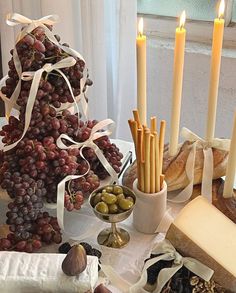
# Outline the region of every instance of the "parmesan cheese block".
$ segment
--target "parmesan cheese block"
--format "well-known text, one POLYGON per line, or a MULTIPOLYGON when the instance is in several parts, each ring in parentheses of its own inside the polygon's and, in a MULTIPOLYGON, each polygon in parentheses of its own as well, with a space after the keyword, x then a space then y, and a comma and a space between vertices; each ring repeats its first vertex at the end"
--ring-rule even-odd
POLYGON ((217 209, 201 196, 199 196, 186 205, 171 225, 167 233, 166 237, 179 252, 184 256, 189 256, 197 259, 209 267, 214 270, 213 279, 223 287, 233 292, 236 292, 236 225, 217 209))
POLYGON ((35 292, 39 293, 44 292, 51 293, 49 292, 66 293, 72 292, 83 293, 93 292, 93 288, 95 287, 98 277, 98 258, 93 256, 88 256, 87 261, 87 268, 79 276, 71 277, 66 276, 62 271, 61 266, 62 262, 65 257, 65 254, 49 254, 43 253, 33 254, 14 252, 10 252, 0 251, 0 292, 9 293, 30 293, 35 292))

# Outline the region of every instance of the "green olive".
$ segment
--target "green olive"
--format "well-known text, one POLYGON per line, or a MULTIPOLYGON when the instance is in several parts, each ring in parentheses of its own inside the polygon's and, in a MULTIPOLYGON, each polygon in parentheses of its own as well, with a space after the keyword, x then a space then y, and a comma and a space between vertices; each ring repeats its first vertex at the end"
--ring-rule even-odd
POLYGON ((106 193, 102 194, 102 197, 101 197, 103 201, 107 204, 112 204, 116 203, 117 199, 117 198, 114 194, 110 193, 106 193))
POLYGON ((110 186, 106 187, 106 192, 109 193, 113 193, 113 186, 110 186))
POLYGON ((102 194, 107 193, 106 189, 103 189, 102 192, 102 194))
POLYGON ((113 188, 113 193, 117 195, 123 193, 123 191, 122 187, 118 186, 115 185, 113 188))
POLYGON ((119 194, 117 196, 117 201, 118 203, 121 199, 125 199, 125 197, 123 193, 119 194))
POLYGON ((102 193, 97 193, 94 197, 93 201, 93 205, 96 206, 97 203, 101 201, 101 199, 102 193))
POLYGON ((114 214, 116 214, 118 210, 118 208, 117 204, 112 204, 108 206, 109 210, 109 213, 114 214))
POLYGON ((124 210, 128 210, 133 206, 133 202, 126 199, 121 199, 119 202, 119 207, 124 210))
POLYGON ((134 198, 130 196, 127 196, 126 199, 132 202, 133 204, 134 202, 134 198))
POLYGON ((99 212, 103 214, 108 214, 109 212, 108 205, 104 202, 100 202, 96 204, 95 209, 99 212))

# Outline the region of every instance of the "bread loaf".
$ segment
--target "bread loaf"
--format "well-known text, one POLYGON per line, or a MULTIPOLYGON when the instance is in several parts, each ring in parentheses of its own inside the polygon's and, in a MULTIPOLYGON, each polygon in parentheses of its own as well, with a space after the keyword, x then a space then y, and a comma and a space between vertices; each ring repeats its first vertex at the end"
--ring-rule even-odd
MULTIPOLYGON (((165 180, 167 183, 168 191, 171 191, 181 189, 187 186, 189 182, 186 173, 185 169, 187 160, 189 155, 192 148, 192 142, 186 141, 180 146, 178 153, 174 156, 169 156, 168 147, 166 144, 163 161, 163 174, 165 174, 165 180)), ((214 166, 213 179, 219 178, 225 175, 228 156, 228 151, 219 150, 219 149, 212 148, 214 161, 214 166)), ((196 151, 195 165, 194 176, 194 184, 199 184, 202 182, 203 164, 204 163, 203 146, 198 144, 196 151)), ((123 185, 132 188, 133 182, 136 178, 136 161, 125 171, 123 178, 123 185)))

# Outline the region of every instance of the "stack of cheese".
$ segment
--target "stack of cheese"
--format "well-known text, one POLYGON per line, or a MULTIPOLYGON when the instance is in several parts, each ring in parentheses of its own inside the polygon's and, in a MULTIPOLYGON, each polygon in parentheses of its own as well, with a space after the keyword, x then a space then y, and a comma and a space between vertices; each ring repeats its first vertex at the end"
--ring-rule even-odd
POLYGON ((182 209, 179 215, 171 225, 167 233, 166 237, 179 252, 184 256, 189 256, 197 259, 209 267, 214 270, 213 279, 223 287, 235 293, 236 291, 236 225, 217 209, 201 196, 199 196, 182 209))
POLYGON ((98 277, 98 258, 93 256, 87 256, 87 267, 82 273, 74 277, 68 277, 62 272, 61 265, 65 257, 65 254, 42 254, 44 253, 33 254, 14 252, 10 252, 0 251, 0 292, 9 293, 21 293, 44 292, 50 293, 51 292, 72 292, 83 293, 92 292, 96 284, 98 277))
POLYGON ((156 117, 152 117, 150 124, 150 129, 145 125, 141 125, 137 109, 133 111, 134 116, 134 120, 130 119, 128 122, 130 127, 135 146, 137 165, 138 189, 143 192, 148 193, 155 193, 159 192, 162 188, 164 179, 164 175, 162 173, 162 167, 164 146, 165 126, 166 124, 164 120, 161 121, 160 130, 160 134, 157 133, 157 122, 156 117))

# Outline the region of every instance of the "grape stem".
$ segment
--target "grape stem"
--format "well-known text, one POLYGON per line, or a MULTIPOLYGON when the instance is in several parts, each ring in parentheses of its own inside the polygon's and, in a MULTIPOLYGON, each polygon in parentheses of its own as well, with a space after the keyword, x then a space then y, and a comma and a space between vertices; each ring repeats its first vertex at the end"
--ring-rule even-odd
POLYGON ((59 56, 54 55, 52 56, 46 57, 43 59, 47 60, 52 59, 57 57, 59 56))
POLYGON ((35 39, 33 40, 37 40, 34 34, 30 33, 26 33, 29 35, 35 39))

